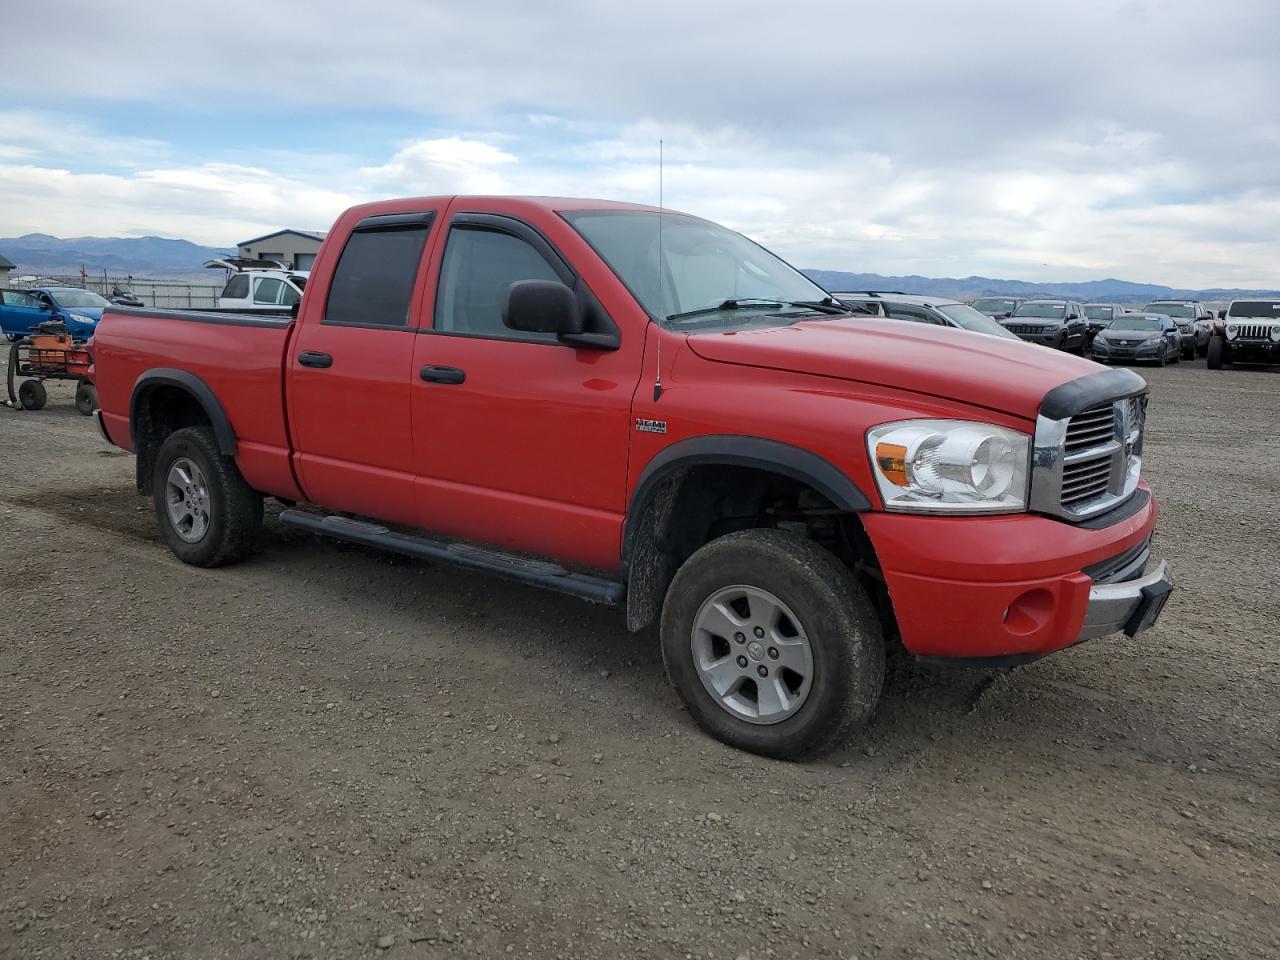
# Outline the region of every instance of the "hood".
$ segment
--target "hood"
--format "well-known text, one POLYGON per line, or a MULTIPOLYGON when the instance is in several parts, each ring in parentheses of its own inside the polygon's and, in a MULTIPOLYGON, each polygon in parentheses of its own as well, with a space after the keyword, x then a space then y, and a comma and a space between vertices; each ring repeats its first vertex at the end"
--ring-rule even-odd
POLYGON ((1098 333, 1097 338, 1105 341, 1126 340, 1137 343, 1153 338, 1161 337, 1161 332, 1156 330, 1121 330, 1106 328, 1098 333))
POLYGON ((788 327, 689 335, 688 344, 694 353, 706 360, 823 376, 926 394, 1033 419, 1049 389, 1099 370, 1099 366, 1091 361, 1036 345, 944 327, 879 318, 848 318, 800 322, 788 327))

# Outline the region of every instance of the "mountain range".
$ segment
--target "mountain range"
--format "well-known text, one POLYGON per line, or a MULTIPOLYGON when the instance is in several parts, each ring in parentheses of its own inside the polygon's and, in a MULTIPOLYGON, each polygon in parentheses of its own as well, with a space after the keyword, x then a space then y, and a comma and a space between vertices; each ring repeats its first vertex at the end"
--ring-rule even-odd
POLYGON ((841 292, 864 291, 887 291, 968 300, 982 296, 1001 295, 1050 298, 1055 297, 1079 300, 1083 302, 1134 303, 1166 298, 1180 298, 1210 301, 1238 298, 1280 296, 1280 291, 1227 288, 1189 289, 1111 279, 1077 282, 1035 282, 972 276, 964 278, 929 278, 921 276, 887 276, 876 274, 811 269, 802 271, 827 290, 841 292))
MULTIPOLYGON (((0 240, 0 254, 18 266, 16 274, 76 275, 83 267, 88 273, 100 275, 104 270, 113 277, 160 278, 204 278, 203 261, 236 253, 232 249, 197 245, 186 240, 147 236, 135 238, 59 238, 46 234, 34 233, 0 240)), ((973 276, 962 278, 935 278, 811 269, 803 271, 823 287, 831 291, 881 290, 963 299, 989 295, 1012 295, 1028 297, 1056 296, 1089 301, 1132 303, 1167 297, 1227 300, 1235 297, 1280 296, 1280 291, 1215 288, 1196 290, 1110 279, 1080 282, 1044 283, 973 276)))
POLYGON ((148 236, 133 238, 105 238, 93 237, 59 238, 47 234, 34 233, 12 238, 0 239, 0 253, 17 266, 16 274, 36 273, 66 276, 79 274, 82 266, 88 273, 100 275, 104 270, 113 277, 131 275, 139 278, 162 277, 204 277, 204 260, 235 254, 233 249, 201 246, 185 240, 148 236))

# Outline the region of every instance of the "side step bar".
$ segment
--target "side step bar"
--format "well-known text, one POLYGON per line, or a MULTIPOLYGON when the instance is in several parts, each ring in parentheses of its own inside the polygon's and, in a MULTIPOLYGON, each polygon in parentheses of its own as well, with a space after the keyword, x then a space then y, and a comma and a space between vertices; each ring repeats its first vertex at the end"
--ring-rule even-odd
POLYGON ((279 514, 281 523, 317 534, 423 559, 447 562, 458 566, 494 573, 601 604, 620 604, 625 596, 625 584, 569 571, 552 562, 525 558, 464 543, 448 543, 396 532, 377 524, 335 515, 320 516, 295 509, 286 509, 279 514))

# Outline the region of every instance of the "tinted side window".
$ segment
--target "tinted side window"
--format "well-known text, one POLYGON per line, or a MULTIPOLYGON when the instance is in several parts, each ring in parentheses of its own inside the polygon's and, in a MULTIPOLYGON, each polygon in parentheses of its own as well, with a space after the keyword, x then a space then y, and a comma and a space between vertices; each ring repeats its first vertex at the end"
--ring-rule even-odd
POLYGON ((245 274, 236 274, 231 277, 223 291, 221 297, 231 299, 243 299, 247 297, 249 292, 249 277, 245 274))
POLYGON ((356 231, 349 238, 343 250, 330 287, 323 322, 395 327, 408 325, 410 302, 429 227, 423 225, 404 228, 356 231))
POLYGON ((281 280, 274 278, 257 278, 254 283, 254 293, 253 302, 257 304, 267 304, 274 305, 279 303, 280 289, 283 285, 281 280))
POLYGON ((283 284, 281 292, 281 304, 285 306, 291 306, 299 302, 301 298, 301 294, 292 286, 288 284, 283 284))
POLYGON ((560 281, 558 274, 538 251, 526 241, 512 235, 496 231, 455 226, 450 230, 443 259, 434 327, 440 331, 495 338, 533 339, 557 342, 554 335, 511 330, 502 323, 501 310, 508 290, 515 281, 530 279, 560 281))
POLYGON ((942 325, 941 321, 922 310, 909 308, 894 304, 886 304, 885 308, 888 316, 895 319, 938 325, 942 325))

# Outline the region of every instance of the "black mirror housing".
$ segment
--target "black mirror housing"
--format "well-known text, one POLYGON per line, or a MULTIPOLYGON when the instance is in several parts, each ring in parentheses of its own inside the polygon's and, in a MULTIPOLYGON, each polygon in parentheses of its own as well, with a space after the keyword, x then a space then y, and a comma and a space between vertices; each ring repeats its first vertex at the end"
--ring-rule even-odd
POLYGON ((536 280, 515 281, 509 288, 502 309, 502 322, 510 329, 527 332, 572 335, 582 334, 584 329, 583 315, 574 291, 560 281, 536 280))

